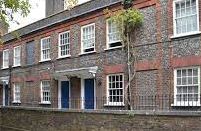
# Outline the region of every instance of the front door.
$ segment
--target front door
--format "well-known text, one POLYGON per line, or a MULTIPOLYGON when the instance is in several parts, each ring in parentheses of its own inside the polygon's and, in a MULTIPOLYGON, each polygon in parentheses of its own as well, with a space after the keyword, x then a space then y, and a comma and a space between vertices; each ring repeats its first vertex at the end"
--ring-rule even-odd
POLYGON ((6 85, 5 88, 5 106, 8 106, 9 101, 8 100, 8 96, 9 98, 8 93, 9 95, 8 90, 8 85, 6 85))
POLYGON ((61 108, 69 108, 69 81, 61 81, 61 108))
POLYGON ((9 97, 8 94, 9 94, 8 91, 8 85, 3 85, 3 106, 8 106, 9 103, 8 98, 9 97))
POLYGON ((94 109, 94 79, 85 79, 84 81, 85 85, 84 83, 84 89, 85 87, 84 92, 85 104, 84 105, 85 109, 94 109))

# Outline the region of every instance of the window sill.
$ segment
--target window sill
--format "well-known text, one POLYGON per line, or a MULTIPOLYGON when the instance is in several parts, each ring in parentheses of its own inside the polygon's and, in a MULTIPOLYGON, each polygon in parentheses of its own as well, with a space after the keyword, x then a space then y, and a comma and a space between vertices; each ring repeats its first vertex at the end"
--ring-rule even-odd
POLYGON ((114 103, 108 103, 103 105, 106 107, 124 107, 126 105, 123 103, 116 103, 118 104, 114 103))
POLYGON ((175 103, 170 105, 173 107, 200 107, 201 106, 200 103, 193 103, 189 104, 191 103, 185 104, 181 103, 183 104, 177 104, 175 103))
POLYGON ((51 102, 41 102, 38 104, 43 105, 51 105, 51 102))
POLYGON ((15 66, 11 66, 14 68, 21 67, 21 65, 13 65, 15 66))
POLYGON ((199 31, 195 31, 197 32, 188 33, 179 35, 175 35, 169 38, 171 38, 172 39, 184 37, 190 36, 197 35, 201 34, 201 32, 199 31))
POLYGON ((110 48, 103 49, 106 51, 117 49, 120 49, 124 47, 122 46, 119 46, 110 48))
POLYGON ((79 56, 85 55, 92 54, 96 53, 96 51, 91 51, 93 52, 88 52, 79 54, 79 56))
POLYGON ((62 56, 57 58, 57 60, 67 58, 71 57, 71 55, 65 55, 67 56, 62 56))
POLYGON ((21 104, 21 101, 14 101, 11 103, 16 104, 21 104))
POLYGON ((3 67, 0 69, 4 70, 9 69, 9 67, 3 67))
POLYGON ((46 59, 48 60, 43 60, 39 61, 40 63, 45 62, 51 61, 51 59, 46 59))

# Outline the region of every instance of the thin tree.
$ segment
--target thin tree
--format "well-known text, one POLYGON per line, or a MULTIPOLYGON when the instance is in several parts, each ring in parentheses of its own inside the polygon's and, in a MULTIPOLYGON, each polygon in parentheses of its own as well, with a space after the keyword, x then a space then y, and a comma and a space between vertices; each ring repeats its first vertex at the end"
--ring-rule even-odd
POLYGON ((15 22, 19 24, 17 20, 15 18, 14 14, 17 13, 23 16, 24 17, 26 17, 30 12, 31 4, 30 6, 29 0, 0 0, 0 21, 4 23, 5 25, 5 26, 9 27, 9 22, 15 22))
POLYGON ((128 108, 129 110, 133 110, 132 102, 131 85, 132 82, 136 75, 136 70, 137 56, 137 52, 136 47, 135 49, 137 43, 135 42, 136 40, 136 30, 142 25, 143 21, 143 16, 140 12, 140 11, 132 7, 133 0, 123 0, 123 9, 113 12, 112 11, 107 9, 104 11, 107 16, 117 24, 121 34, 120 33, 121 36, 123 48, 127 55, 127 62, 128 78, 126 86, 125 85, 127 100, 128 104, 128 108))

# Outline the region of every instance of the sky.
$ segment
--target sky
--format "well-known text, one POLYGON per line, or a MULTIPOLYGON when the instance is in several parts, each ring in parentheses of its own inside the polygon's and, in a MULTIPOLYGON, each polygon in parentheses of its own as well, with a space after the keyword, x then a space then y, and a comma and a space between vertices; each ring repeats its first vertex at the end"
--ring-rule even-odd
MULTIPOLYGON (((13 22, 10 23, 10 26, 9 31, 12 31, 27 25, 34 22, 44 18, 45 16, 45 0, 29 0, 31 5, 31 7, 30 14, 25 18, 24 18, 18 14, 16 14, 14 15, 16 19, 20 24, 19 25, 13 22)), ((79 0, 79 4, 83 3, 87 1, 90 1, 88 0, 79 0)))

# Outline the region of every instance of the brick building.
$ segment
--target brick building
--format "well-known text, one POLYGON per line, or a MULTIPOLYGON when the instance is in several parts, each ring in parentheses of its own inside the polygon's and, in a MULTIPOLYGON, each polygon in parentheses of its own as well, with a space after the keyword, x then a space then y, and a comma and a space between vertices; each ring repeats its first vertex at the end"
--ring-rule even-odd
MULTIPOLYGON (((127 109, 127 103, 125 87, 127 79, 127 59, 126 54, 122 49, 121 41, 118 35, 118 31, 114 23, 104 16, 104 9, 108 8, 115 11, 122 7, 121 0, 93 0, 77 6, 71 10, 63 10, 65 6, 61 3, 55 5, 54 2, 63 2, 55 0, 50 3, 46 3, 46 18, 31 24, 22 28, 17 31, 22 39, 17 39, 10 33, 3 36, 4 43, 1 49, 1 59, 0 82, 2 86, 0 89, 1 96, 0 101, 4 105, 39 106, 44 107, 83 109, 101 109, 105 108, 116 109, 127 109)), ((141 11, 144 17, 144 22, 137 32, 135 41, 138 54, 137 70, 135 79, 133 81, 131 89, 132 103, 133 107, 147 107, 166 108, 190 106, 200 106, 200 87, 201 45, 200 26, 201 2, 197 0, 135 0, 133 6, 141 11), (141 97, 150 98, 145 102, 141 97), (165 99, 160 100, 160 96, 165 99)))

